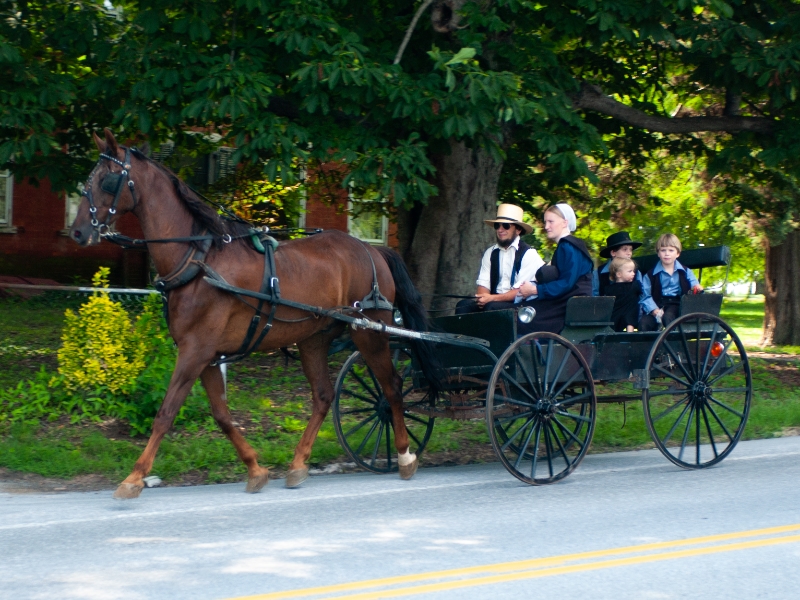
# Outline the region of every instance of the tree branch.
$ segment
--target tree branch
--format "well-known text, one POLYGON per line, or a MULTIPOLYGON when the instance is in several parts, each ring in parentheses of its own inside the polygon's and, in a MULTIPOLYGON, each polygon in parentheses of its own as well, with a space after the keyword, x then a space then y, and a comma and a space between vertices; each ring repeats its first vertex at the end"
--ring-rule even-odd
POLYGON ((425 0, 416 12, 407 30, 393 62, 395 65, 399 63, 406 48, 410 40, 410 38, 421 16, 424 12, 433 2, 433 0, 425 0))
POLYGON ((733 133, 748 131, 765 134, 773 134, 775 122, 771 119, 760 117, 725 116, 719 117, 691 117, 673 118, 649 115, 642 111, 626 105, 604 94, 598 86, 583 83, 579 93, 573 97, 573 108, 594 111, 613 117, 636 127, 662 133, 681 134, 697 132, 724 132, 733 133))

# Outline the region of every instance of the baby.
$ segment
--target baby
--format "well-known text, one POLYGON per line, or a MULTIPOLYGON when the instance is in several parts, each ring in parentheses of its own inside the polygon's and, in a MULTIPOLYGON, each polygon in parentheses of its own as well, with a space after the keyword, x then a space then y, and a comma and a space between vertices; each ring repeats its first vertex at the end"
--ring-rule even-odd
POLYGON ((631 258, 614 258, 609 265, 609 274, 611 282, 605 289, 605 295, 615 297, 612 319, 615 331, 624 332, 632 332, 639 321, 639 304, 642 293, 642 283, 636 280, 637 266, 631 258))

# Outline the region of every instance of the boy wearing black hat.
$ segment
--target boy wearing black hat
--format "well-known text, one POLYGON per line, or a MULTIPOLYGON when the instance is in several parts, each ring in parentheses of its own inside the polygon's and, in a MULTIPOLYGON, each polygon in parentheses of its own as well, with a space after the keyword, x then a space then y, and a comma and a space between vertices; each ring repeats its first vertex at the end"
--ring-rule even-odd
MULTIPOLYGON (((640 247, 642 243, 631 240, 629 233, 625 230, 611 235, 607 239, 607 245, 599 253, 602 258, 608 259, 604 266, 594 271, 592 286, 592 294, 595 296, 605 296, 607 287, 612 282, 609 272, 611 261, 616 258, 631 259, 634 250, 640 247)), ((637 268, 636 272, 635 281, 641 283, 643 277, 637 268)))

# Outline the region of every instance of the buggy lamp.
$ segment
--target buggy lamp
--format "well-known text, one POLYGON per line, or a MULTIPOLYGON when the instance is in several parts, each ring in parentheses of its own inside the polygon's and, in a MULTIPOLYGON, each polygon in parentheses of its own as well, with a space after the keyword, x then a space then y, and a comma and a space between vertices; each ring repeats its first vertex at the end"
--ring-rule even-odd
POLYGON ((401 314, 399 310, 394 310, 393 313, 393 320, 396 325, 402 327, 404 323, 403 324, 403 319, 401 314))
POLYGON ((720 341, 715 341, 711 348, 711 354, 714 358, 718 358, 724 352, 724 346, 720 341))
POLYGON ((519 310, 517 315, 520 322, 524 324, 530 323, 534 318, 536 314, 536 310, 531 307, 524 307, 519 310))

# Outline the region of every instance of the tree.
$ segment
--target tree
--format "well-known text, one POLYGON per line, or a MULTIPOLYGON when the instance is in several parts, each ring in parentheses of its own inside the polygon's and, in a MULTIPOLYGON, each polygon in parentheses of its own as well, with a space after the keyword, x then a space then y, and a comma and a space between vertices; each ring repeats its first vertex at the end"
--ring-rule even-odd
MULTIPOLYGON (((108 114, 131 139, 171 140, 190 149, 202 143, 194 131, 214 132, 237 149, 237 160, 263 163, 268 178, 294 185, 297 164, 338 161, 349 166, 343 184, 357 194, 367 190, 391 201, 396 208, 404 254, 423 293, 469 292, 480 252, 490 241, 491 231, 481 222, 492 214, 498 197, 548 200, 597 180, 599 169, 624 164, 634 171, 644 169, 651 157, 664 154, 702 159, 731 200, 753 215, 771 215, 791 224, 796 208, 798 51, 798 6, 786 1, 663 0, 654 2, 575 0, 532 3, 521 0, 426 0, 419 2, 246 0, 144 1, 120 3, 112 16, 97 2, 26 3, 37 8, 0 24, 2 68, 17 77, 40 56, 27 50, 9 60, 9 50, 24 49, 25 35, 36 39, 42 54, 65 44, 73 99, 37 105, 39 111, 53 116, 50 126, 36 126, 33 111, 17 120, 13 135, 0 146, 0 163, 15 155, 14 171, 24 173, 49 160, 67 130, 73 133, 68 156, 77 160, 89 153, 85 129, 69 127, 70 106, 80 103, 94 120, 108 114), (81 14, 83 42, 71 42, 58 14, 81 14), (41 156, 22 151, 36 139, 41 156), (77 77, 76 64, 90 65, 77 77)), ((56 62, 49 61, 43 81, 56 78, 56 62)), ((8 126, 10 110, 4 109, 1 126, 8 126)), ((784 289, 786 281, 778 275, 775 286, 784 289)), ((9 15, 17 3, 4 3, 9 15)), ((8 97, 22 97, 16 87, 8 97)))

